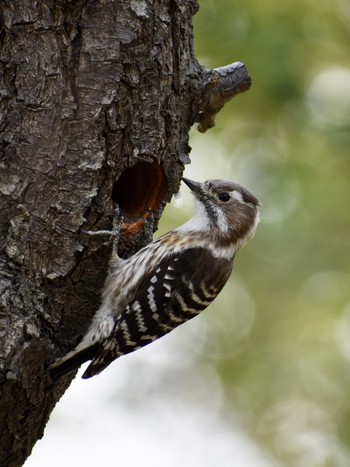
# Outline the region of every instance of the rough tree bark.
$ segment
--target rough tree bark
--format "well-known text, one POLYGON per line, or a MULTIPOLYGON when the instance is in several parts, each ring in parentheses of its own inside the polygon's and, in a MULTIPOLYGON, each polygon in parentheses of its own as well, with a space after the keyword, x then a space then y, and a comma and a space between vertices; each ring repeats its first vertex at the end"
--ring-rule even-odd
POLYGON ((99 303, 99 293, 105 277, 111 246, 85 235, 82 230, 111 229, 116 203, 124 214, 118 251, 125 256, 130 255, 150 239, 165 204, 178 189, 184 165, 189 162, 188 130, 196 120, 201 132, 213 126, 215 114, 230 97, 249 87, 250 82, 242 63, 216 70, 205 70, 195 59, 192 41, 192 16, 198 10, 195 0, 3 0, 0 4, 0 107, 1 152, 0 158, 0 466, 22 466, 36 441, 41 437, 50 412, 70 383, 70 376, 53 385, 46 369, 54 359, 70 349, 79 341, 99 303))

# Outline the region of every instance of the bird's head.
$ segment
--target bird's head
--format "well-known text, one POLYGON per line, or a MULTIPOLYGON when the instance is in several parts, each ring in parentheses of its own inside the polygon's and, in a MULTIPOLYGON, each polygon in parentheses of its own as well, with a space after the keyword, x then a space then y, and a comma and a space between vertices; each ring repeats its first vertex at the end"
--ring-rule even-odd
POLYGON ((195 213, 193 217, 187 224, 186 230, 213 232, 217 236, 225 238, 229 241, 234 242, 238 241, 243 244, 255 233, 256 227, 259 221, 259 209, 260 204, 257 198, 244 187, 234 182, 218 179, 208 180, 202 183, 193 181, 186 178, 181 178, 184 182, 191 190, 195 198, 195 213))

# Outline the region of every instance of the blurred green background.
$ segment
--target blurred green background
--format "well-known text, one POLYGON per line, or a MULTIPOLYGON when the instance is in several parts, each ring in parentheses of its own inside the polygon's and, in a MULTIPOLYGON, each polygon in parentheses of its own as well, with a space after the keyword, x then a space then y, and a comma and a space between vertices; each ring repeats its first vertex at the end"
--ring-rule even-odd
MULTIPOLYGON (((226 411, 239 409, 241 425, 282 465, 299 466, 350 466, 350 213, 350 0, 269 0, 265 1, 201 0, 199 13, 195 16, 195 47, 199 62, 208 68, 215 68, 240 59, 245 63, 254 81, 251 89, 233 100, 217 115, 216 128, 203 135, 193 132, 191 136, 192 162, 185 175, 200 180, 216 177, 234 179, 248 187, 263 203, 260 223, 256 237, 237 257, 233 276, 223 294, 205 314, 207 329, 206 341, 200 358, 211 364, 219 375, 224 390, 226 411)), ((172 225, 176 225, 180 216, 176 208, 168 208, 167 213, 172 225)))

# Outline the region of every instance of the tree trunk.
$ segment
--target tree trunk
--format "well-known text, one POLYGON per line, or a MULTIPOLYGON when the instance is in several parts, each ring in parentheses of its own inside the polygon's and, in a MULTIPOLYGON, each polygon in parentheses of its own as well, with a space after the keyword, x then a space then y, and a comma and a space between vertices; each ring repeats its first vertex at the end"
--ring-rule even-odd
MULTIPOLYGON (((201 68, 194 57, 192 41, 192 16, 198 8, 195 0, 20 0, 3 0, 0 5, 1 24, 0 45, 1 148, 0 179, 0 466, 21 466, 41 436, 51 411, 70 383, 70 377, 63 378, 56 384, 51 383, 47 370, 49 364, 78 343, 99 303, 100 291, 105 278, 111 245, 86 235, 83 230, 111 229, 116 206, 121 210, 119 253, 128 256, 149 241, 165 204, 178 189, 185 162, 189 162, 188 132, 191 125, 203 115, 214 114, 227 98, 213 109, 209 97, 225 74, 201 68)), ((201 125, 201 132, 213 125, 201 125)))

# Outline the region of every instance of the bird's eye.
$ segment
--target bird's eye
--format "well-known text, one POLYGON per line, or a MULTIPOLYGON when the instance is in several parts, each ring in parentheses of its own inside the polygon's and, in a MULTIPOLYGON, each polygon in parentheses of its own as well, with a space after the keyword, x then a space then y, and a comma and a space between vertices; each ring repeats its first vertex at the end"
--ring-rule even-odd
POLYGON ((231 198, 229 193, 225 192, 218 194, 218 196, 219 200, 223 202, 228 202, 230 199, 231 198))

